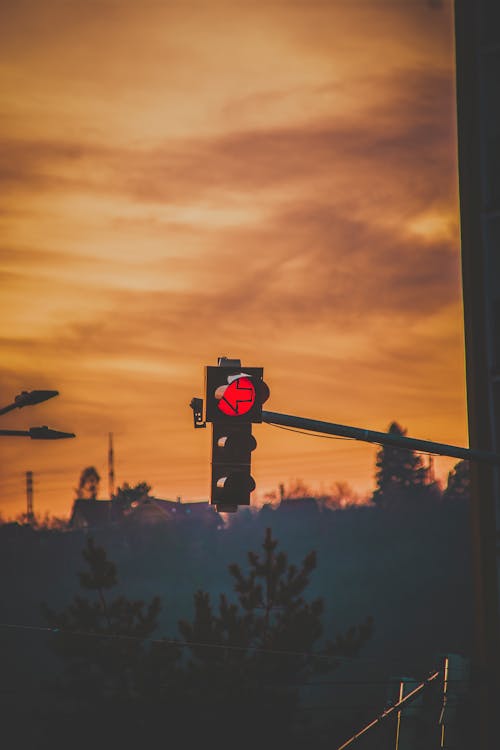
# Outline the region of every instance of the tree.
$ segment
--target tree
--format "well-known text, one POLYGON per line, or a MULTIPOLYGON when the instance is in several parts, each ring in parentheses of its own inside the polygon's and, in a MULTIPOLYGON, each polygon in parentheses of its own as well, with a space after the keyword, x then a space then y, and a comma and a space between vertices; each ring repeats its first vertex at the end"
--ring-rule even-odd
MULTIPOLYGON (((412 499, 422 495, 422 490, 425 490, 428 479, 428 469, 423 464, 421 456, 409 449, 390 446, 383 446, 377 453, 376 465, 377 469, 376 476, 376 488, 373 494, 373 501, 380 506, 389 507, 402 501, 412 499)), ((392 422, 388 430, 389 434, 401 437, 407 435, 407 430, 402 428, 397 422, 392 422)))
POLYGON ((117 573, 115 565, 108 560, 104 548, 98 547, 90 536, 82 554, 90 570, 79 572, 80 586, 85 590, 95 592, 96 597, 91 600, 78 595, 63 612, 57 613, 44 604, 42 610, 50 626, 58 631, 53 649, 66 661, 69 687, 81 695, 101 698, 131 695, 137 692, 138 667, 144 639, 149 637, 157 626, 157 618, 160 611, 160 600, 156 596, 146 608, 143 601, 131 601, 121 596, 109 602, 106 592, 117 584, 117 573))
POLYGON ((110 601, 108 591, 117 585, 117 570, 104 551, 89 537, 83 555, 88 568, 79 574, 80 586, 94 595, 89 599, 77 595, 68 607, 58 614, 44 605, 43 611, 52 630, 53 648, 62 658, 66 667, 63 685, 65 696, 81 701, 66 720, 61 719, 59 703, 57 721, 49 719, 47 748, 66 747, 70 732, 72 746, 81 750, 97 737, 101 746, 131 747, 147 746, 159 732, 167 732, 171 745, 197 749, 210 733, 216 736, 218 749, 238 748, 248 750, 257 742, 294 748, 305 745, 298 718, 301 686, 312 674, 334 670, 340 656, 355 656, 372 633, 371 617, 330 641, 323 642, 323 598, 307 601, 305 593, 316 565, 316 552, 310 552, 299 566, 290 564, 267 528, 261 556, 254 552, 248 552, 249 570, 245 574, 237 564, 229 565, 237 603, 221 593, 217 612, 213 610, 208 593, 200 590, 194 594, 195 613, 193 622, 181 620, 178 627, 184 641, 152 638, 161 604, 156 596, 149 605, 119 597, 110 601))
POLYGON ((470 469, 469 462, 465 460, 460 460, 448 474, 447 485, 443 493, 443 500, 454 501, 463 499, 470 500, 470 469))
POLYGON ((92 466, 84 468, 80 476, 79 485, 75 492, 78 499, 90 499, 94 500, 97 499, 99 489, 100 477, 96 469, 92 466))
POLYGON ((144 481, 137 484, 133 487, 126 482, 122 486, 117 489, 113 499, 119 509, 126 514, 129 510, 148 496, 151 489, 150 485, 144 481))
POLYGON ((68 527, 68 519, 63 517, 52 516, 47 512, 44 515, 23 513, 17 515, 14 520, 18 523, 24 525, 29 524, 35 531, 65 531, 68 527))
POLYGON ((271 529, 267 527, 263 546, 264 553, 261 559, 255 552, 248 552, 249 572, 245 575, 236 563, 229 566, 238 603, 231 603, 224 594, 220 595, 218 613, 212 608, 209 593, 199 590, 194 597, 195 615, 192 623, 185 620, 179 621, 179 629, 185 642, 189 644, 191 657, 187 665, 188 683, 190 687, 190 705, 195 705, 199 728, 202 734, 212 725, 213 718, 224 708, 223 726, 217 729, 218 747, 229 747, 237 734, 239 747, 250 747, 265 740, 266 747, 273 743, 291 747, 299 738, 296 722, 300 687, 313 673, 330 671, 338 665, 335 657, 356 655, 373 630, 371 618, 318 648, 323 632, 321 619, 324 612, 324 602, 321 597, 307 602, 303 596, 316 565, 316 552, 310 552, 299 567, 289 564, 285 553, 276 551, 277 541, 272 538, 271 529))
MULTIPOLYGON (((179 651, 173 642, 158 639, 147 643, 156 627, 160 610, 160 599, 155 596, 146 607, 145 602, 129 600, 122 596, 110 600, 107 592, 118 584, 116 566, 107 557, 106 551, 89 537, 82 554, 88 568, 78 574, 81 588, 95 595, 90 599, 77 595, 69 606, 61 612, 55 612, 43 603, 42 611, 49 625, 55 632, 50 646, 64 662, 65 670, 59 689, 61 696, 76 701, 76 713, 69 714, 70 724, 79 723, 78 737, 74 737, 74 725, 70 729, 72 736, 72 746, 85 747, 98 734, 102 741, 119 742, 120 747, 135 747, 145 733, 151 738, 158 721, 149 714, 160 697, 167 706, 171 699, 175 700, 177 686, 176 671, 179 651)), ((58 742, 67 747, 68 727, 58 717, 57 728, 54 722, 50 722, 48 747, 58 742)))
POLYGON ((326 506, 333 509, 340 509, 363 505, 367 505, 369 501, 369 498, 362 496, 351 487, 348 482, 342 481, 337 481, 332 484, 331 489, 324 497, 324 501, 326 506))

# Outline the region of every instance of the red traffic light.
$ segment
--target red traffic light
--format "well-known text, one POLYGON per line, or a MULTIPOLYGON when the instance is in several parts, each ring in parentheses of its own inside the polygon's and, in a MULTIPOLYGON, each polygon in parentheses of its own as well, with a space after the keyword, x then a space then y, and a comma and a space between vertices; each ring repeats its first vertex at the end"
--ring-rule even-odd
POLYGON ((206 399, 206 422, 239 422, 258 423, 262 421, 262 406, 269 396, 269 388, 263 381, 263 368, 247 368, 240 365, 206 367, 206 387, 205 391, 206 399))
POLYGON ((216 390, 214 395, 218 403, 219 410, 224 414, 231 416, 239 416, 247 413, 254 407, 256 396, 255 387, 250 377, 243 373, 228 377, 228 384, 219 386, 216 390))

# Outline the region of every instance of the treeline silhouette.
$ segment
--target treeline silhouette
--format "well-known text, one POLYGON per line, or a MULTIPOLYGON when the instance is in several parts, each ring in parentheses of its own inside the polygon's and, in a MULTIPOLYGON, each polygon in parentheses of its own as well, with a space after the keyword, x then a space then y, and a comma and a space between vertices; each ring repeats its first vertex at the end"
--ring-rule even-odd
MULTIPOLYGON (((396 461, 393 448, 377 453, 376 497, 370 505, 348 505, 341 510, 321 501, 302 502, 300 493, 256 510, 240 508, 226 527, 193 519, 189 523, 115 524, 92 530, 69 530, 61 523, 0 525, 0 606, 2 677, 3 734, 18 748, 99 747, 153 747, 153 733, 165 743, 188 748, 214 742, 220 747, 334 747, 383 709, 401 675, 422 679, 441 663, 442 654, 471 655, 472 593, 467 465, 457 464, 443 491, 404 450, 396 461)), ((358 742, 360 748, 386 747, 388 728, 380 729, 377 738, 358 742)), ((422 747, 431 748, 429 738, 436 728, 435 711, 432 722, 421 730, 422 747)))

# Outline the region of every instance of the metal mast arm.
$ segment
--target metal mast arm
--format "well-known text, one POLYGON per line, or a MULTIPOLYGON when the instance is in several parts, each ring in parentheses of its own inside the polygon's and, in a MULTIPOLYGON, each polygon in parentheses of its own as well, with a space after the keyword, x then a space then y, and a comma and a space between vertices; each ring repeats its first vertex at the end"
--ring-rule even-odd
POLYGON ((467 460, 474 460, 496 465, 500 465, 500 456, 493 453, 407 437, 327 422, 267 411, 262 411, 263 422, 300 429, 308 431, 324 433, 353 439, 365 442, 380 444, 420 451, 467 460))

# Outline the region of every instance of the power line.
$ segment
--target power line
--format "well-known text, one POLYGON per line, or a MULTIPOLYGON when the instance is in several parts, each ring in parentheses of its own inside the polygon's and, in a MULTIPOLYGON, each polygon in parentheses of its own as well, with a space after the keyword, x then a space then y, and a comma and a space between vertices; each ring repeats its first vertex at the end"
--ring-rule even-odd
POLYGON ((327 439, 336 440, 354 441, 354 438, 343 437, 323 434, 311 432, 272 423, 266 423, 270 426, 276 428, 298 433, 298 434, 305 435, 310 437, 314 437, 327 439))
MULTIPOLYGON (((341 440, 353 442, 359 442, 357 439, 353 438, 329 435, 318 433, 311 431, 307 431, 281 425, 270 422, 266 423, 272 427, 298 433, 302 435, 324 439, 341 440)), ((385 446, 397 451, 412 451, 419 454, 439 457, 442 455, 434 452, 422 450, 404 446, 385 446)), ((372 440, 369 444, 383 446, 383 443, 372 440)))
POLYGON ((251 645, 243 646, 194 641, 192 642, 166 638, 153 638, 122 634, 102 633, 93 633, 84 631, 70 630, 48 626, 41 626, 18 623, 0 623, 0 628, 30 632, 40 632, 51 633, 55 635, 64 635, 109 640, 135 641, 166 646, 219 649, 244 652, 251 651, 255 653, 284 656, 304 657, 329 660, 335 662, 350 664, 366 663, 377 664, 386 664, 391 661, 399 663, 399 659, 356 657, 331 655, 319 653, 289 650, 271 649, 251 645))
POLYGON ((220 649, 245 652, 250 651, 267 654, 287 656, 306 657, 317 658, 335 661, 349 661, 356 660, 356 657, 344 657, 311 652, 263 648, 251 645, 243 646, 194 641, 182 641, 167 638, 157 639, 131 635, 121 634, 91 633, 85 631, 67 630, 55 627, 8 623, 0 623, 0 627, 18 630, 45 632, 83 637, 112 640, 127 640, 153 643, 153 644, 195 648, 201 647, 215 649, 220 649))

